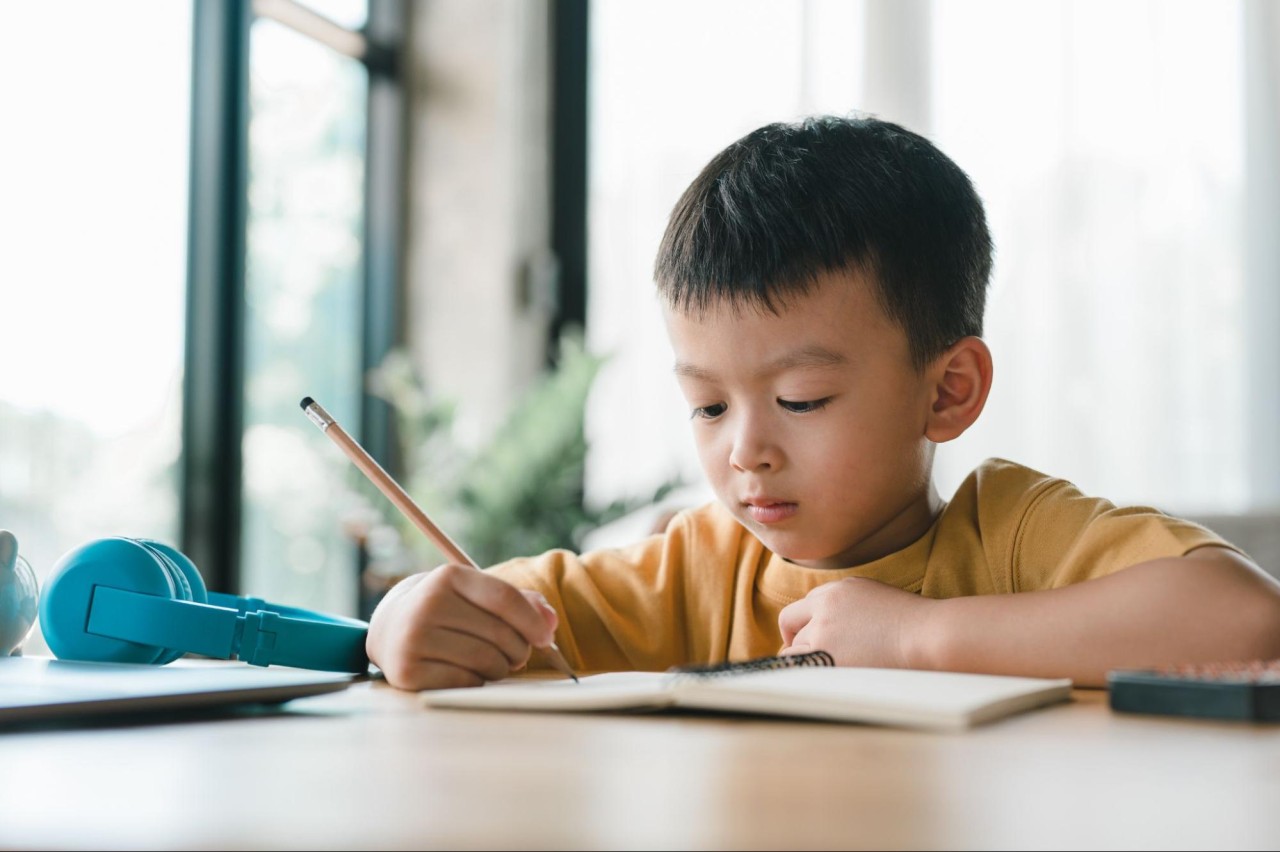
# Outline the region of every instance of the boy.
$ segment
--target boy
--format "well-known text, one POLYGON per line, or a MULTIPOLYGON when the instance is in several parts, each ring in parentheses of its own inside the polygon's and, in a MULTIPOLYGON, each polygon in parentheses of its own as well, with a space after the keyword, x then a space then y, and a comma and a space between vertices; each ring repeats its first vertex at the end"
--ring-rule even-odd
POLYGON ((373 614, 366 646, 394 686, 415 689, 476 685, 505 676, 554 639, 577 671, 646 670, 823 649, 842 665, 926 668, 1071 678, 1080 686, 1102 686, 1109 668, 1280 656, 1280 585, 1209 530, 1147 508, 1121 508, 1007 460, 989 459, 968 477, 950 501, 941 500, 930 478, 935 445, 959 437, 981 414, 992 380, 992 356, 980 337, 992 249, 981 202, 965 174, 923 137, 878 119, 823 117, 753 131, 715 157, 684 193, 673 212, 655 264, 657 285, 700 460, 719 502, 679 514, 664 531, 630 547, 578 555, 559 550, 479 572, 449 565, 405 579, 389 592, 373 614))

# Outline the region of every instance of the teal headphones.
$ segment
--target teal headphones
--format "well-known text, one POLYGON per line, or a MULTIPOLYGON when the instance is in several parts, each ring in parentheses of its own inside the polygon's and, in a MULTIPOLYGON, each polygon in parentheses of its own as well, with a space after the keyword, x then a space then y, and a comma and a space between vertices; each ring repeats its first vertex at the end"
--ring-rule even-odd
POLYGON ((367 672, 369 663, 365 649, 367 622, 269 603, 260 599, 208 592, 195 564, 178 550, 153 540, 116 537, 96 540, 67 552, 52 568, 39 603, 40 627, 51 652, 60 659, 166 665, 188 652, 221 659, 238 659, 258 667, 276 664, 302 668, 355 673, 367 672))

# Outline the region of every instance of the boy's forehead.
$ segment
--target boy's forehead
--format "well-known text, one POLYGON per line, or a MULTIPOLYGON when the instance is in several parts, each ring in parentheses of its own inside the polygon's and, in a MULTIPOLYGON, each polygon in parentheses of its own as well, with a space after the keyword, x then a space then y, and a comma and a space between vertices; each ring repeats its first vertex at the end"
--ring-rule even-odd
POLYGON ((901 327, 887 316, 865 277, 834 273, 819 277, 804 293, 793 293, 769 307, 752 300, 719 297, 701 306, 662 306, 679 373, 692 376, 712 361, 728 358, 744 367, 748 361, 757 367, 766 364, 801 367, 827 366, 864 360, 872 350, 906 352, 906 336, 901 327))
MULTIPOLYGON (((776 347, 755 353, 755 357, 734 358, 734 366, 756 376, 765 377, 791 371, 841 367, 849 363, 849 353, 832 350, 817 342, 779 340, 776 347)), ((693 360, 686 360, 678 353, 673 372, 679 377, 707 380, 718 378, 719 372, 714 364, 705 364, 697 358, 697 353, 683 353, 693 355, 693 360)))

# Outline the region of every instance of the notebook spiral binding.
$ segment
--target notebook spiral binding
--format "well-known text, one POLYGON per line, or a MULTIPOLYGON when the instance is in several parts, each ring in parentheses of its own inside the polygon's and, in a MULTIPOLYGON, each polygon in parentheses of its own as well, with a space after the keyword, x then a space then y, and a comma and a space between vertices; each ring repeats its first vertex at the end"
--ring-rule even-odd
POLYGON ((705 677, 739 674, 795 667, 834 666, 834 659, 828 652, 819 650, 800 654, 790 655, 767 656, 741 661, 729 661, 711 664, 673 667, 668 671, 678 674, 705 677))

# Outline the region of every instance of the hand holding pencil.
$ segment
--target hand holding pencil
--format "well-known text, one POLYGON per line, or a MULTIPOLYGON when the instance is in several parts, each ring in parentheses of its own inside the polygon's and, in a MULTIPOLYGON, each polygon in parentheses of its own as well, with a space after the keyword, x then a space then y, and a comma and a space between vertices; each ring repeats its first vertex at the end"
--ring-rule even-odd
POLYGON ((450 564, 431 572, 415 575, 393 586, 374 614, 369 633, 370 656, 394 685, 414 689, 464 685, 499 679, 525 662, 530 645, 541 648, 557 671, 578 680, 552 639, 557 615, 537 592, 522 591, 480 570, 476 562, 437 526, 381 466, 311 397, 305 397, 300 404, 306 416, 337 444, 371 482, 450 560, 450 564))

